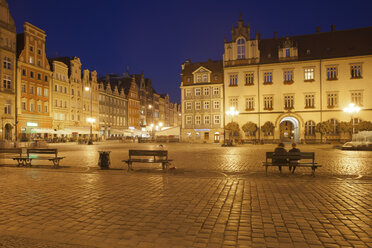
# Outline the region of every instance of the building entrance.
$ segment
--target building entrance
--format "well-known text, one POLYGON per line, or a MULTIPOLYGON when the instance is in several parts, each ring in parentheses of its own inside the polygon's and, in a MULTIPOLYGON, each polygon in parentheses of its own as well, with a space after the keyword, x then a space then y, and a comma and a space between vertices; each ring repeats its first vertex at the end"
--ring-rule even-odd
POLYGON ((12 138, 12 128, 11 124, 7 123, 5 126, 5 132, 4 139, 9 140, 13 139, 12 138))
POLYGON ((289 116, 285 117, 280 121, 280 138, 282 142, 294 142, 298 143, 299 141, 299 123, 297 119, 293 117, 287 117, 289 116))
POLYGON ((219 132, 216 132, 214 135, 214 143, 219 143, 220 141, 220 136, 219 132))

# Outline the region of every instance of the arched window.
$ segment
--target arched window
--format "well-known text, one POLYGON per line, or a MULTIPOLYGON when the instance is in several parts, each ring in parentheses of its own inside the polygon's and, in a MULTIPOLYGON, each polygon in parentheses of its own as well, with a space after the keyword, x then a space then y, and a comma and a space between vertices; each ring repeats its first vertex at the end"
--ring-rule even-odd
POLYGON ((330 119, 329 121, 332 127, 331 135, 332 134, 338 134, 338 121, 335 119, 330 119))
POLYGON ((357 133, 359 130, 359 124, 362 120, 358 118, 354 118, 351 120, 352 128, 352 133, 357 133))
POLYGON ((239 38, 241 39, 238 39, 237 44, 237 58, 240 59, 244 59, 245 57, 245 40, 243 38, 239 38))
POLYGON ((315 122, 313 121, 307 121, 305 124, 305 135, 308 136, 314 136, 315 134, 315 122))

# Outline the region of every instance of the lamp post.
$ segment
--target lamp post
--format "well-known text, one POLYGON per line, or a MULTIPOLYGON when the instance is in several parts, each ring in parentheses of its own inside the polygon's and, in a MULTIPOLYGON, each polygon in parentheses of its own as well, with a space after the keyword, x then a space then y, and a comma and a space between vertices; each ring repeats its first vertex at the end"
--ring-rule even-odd
POLYGON ((93 123, 96 121, 94 117, 93 119, 92 108, 92 87, 85 87, 85 91, 90 91, 90 116, 91 117, 87 118, 87 122, 91 123, 90 124, 90 137, 88 143, 88 145, 92 145, 93 144, 92 135, 92 131, 93 123))
MULTIPOLYGON (((239 111, 235 110, 235 107, 230 107, 230 110, 228 111, 226 111, 226 115, 229 116, 231 116, 231 123, 233 122, 233 118, 234 116, 239 114, 239 111)), ((231 129, 230 136, 230 140, 233 132, 231 129)))
POLYGON ((359 112, 361 109, 361 108, 357 106, 356 107, 354 103, 350 103, 349 105, 350 106, 345 108, 342 110, 346 113, 349 113, 351 118, 350 123, 352 127, 352 133, 354 133, 353 120, 353 116, 354 112, 355 114, 359 112))

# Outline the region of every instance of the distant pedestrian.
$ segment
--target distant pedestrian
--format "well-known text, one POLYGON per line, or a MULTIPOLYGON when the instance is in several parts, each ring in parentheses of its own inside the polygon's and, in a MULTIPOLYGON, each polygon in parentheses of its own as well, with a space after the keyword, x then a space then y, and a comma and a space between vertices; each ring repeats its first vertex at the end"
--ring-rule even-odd
MULTIPOLYGON (((298 162, 298 160, 293 160, 293 159, 289 161, 289 169, 291 172, 291 168, 293 164, 293 168, 292 173, 294 173, 296 168, 296 166, 298 162)), ((300 151, 300 149, 296 148, 296 143, 292 143, 292 149, 289 150, 289 153, 299 153, 300 151)))
MULTIPOLYGON (((275 154, 281 154, 285 155, 287 152, 285 148, 283 147, 285 147, 284 143, 279 143, 277 147, 275 148, 274 153, 275 154)), ((273 164, 279 165, 278 166, 280 173, 281 171, 282 164, 283 165, 287 164, 287 160, 285 159, 275 159, 274 161, 273 159, 273 164)))

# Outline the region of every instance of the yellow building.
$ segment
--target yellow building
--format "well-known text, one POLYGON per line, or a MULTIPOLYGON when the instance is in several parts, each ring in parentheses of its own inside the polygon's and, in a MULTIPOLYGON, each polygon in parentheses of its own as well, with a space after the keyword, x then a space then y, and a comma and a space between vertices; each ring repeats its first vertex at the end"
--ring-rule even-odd
POLYGON ((53 71, 52 82, 52 88, 51 92, 52 100, 51 99, 52 106, 53 128, 55 130, 62 130, 67 127, 70 120, 70 86, 68 74, 68 69, 67 65, 59 61, 55 60, 49 60, 53 71))
POLYGON ((14 21, 10 14, 7 2, 4 0, 0 0, 0 62, 1 67, 0 72, 0 98, 1 134, 0 139, 12 140, 14 136, 15 116, 15 104, 16 60, 16 29, 14 21))
MULTIPOLYGON (((237 27, 233 28, 231 41, 225 41, 225 49, 223 57, 224 73, 225 108, 235 107, 240 113, 238 117, 234 117, 234 121, 239 123, 240 127, 249 122, 255 123, 259 127, 270 121, 275 127, 273 133, 256 131, 254 138, 267 140, 296 141, 312 142, 320 139, 319 134, 315 132, 315 125, 326 120, 331 123, 333 130, 328 136, 332 139, 340 139, 340 133, 338 129, 338 122, 350 122, 351 118, 354 130, 358 130, 358 124, 362 121, 372 121, 372 87, 371 83, 372 73, 368 68, 372 68, 372 27, 338 31, 332 26, 331 32, 317 32, 312 34, 288 37, 279 37, 275 34, 274 38, 266 39, 260 39, 259 35, 251 37, 249 27, 243 25, 243 21, 239 19, 237 27), (343 111, 351 102, 360 107, 361 111, 351 116, 343 111)), ((250 135, 242 133, 242 137, 246 138, 250 135)), ((227 117, 226 123, 230 122, 232 118, 227 117)))

